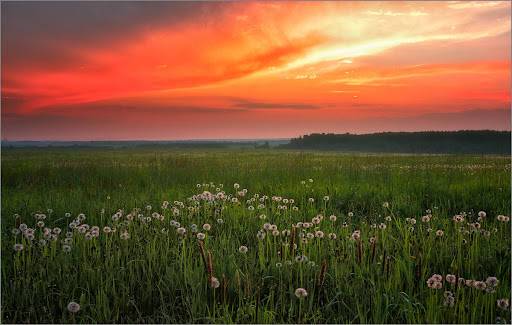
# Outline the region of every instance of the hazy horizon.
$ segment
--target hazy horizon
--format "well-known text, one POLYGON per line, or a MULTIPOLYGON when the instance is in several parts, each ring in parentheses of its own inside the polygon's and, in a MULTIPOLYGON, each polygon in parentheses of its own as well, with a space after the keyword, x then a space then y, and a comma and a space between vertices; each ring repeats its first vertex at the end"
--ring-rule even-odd
POLYGON ((510 59, 511 53, 510 2, 472 2, 460 1, 438 2, 100 2, 42 2, 2 2, 2 100, 2 139, 15 140, 70 141, 131 140, 284 139, 312 133, 365 133, 402 131, 487 129, 510 130, 510 59))

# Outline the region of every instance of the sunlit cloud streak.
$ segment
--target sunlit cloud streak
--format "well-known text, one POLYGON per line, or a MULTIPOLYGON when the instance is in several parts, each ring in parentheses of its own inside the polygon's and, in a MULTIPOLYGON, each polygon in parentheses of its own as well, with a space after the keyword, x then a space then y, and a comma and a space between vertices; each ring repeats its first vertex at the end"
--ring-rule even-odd
MULTIPOLYGON (((178 120, 186 124, 199 120, 209 120, 208 130, 232 130, 225 135, 240 138, 272 136, 269 131, 277 122, 295 125, 285 134, 295 136, 313 130, 329 132, 362 132, 367 129, 362 122, 355 128, 347 127, 345 121, 370 121, 385 117, 399 122, 403 118, 479 110, 502 110, 510 107, 510 2, 442 2, 189 2, 3 2, 2 8, 2 136, 11 138, 44 136, 43 125, 29 120, 68 121, 78 117, 91 122, 87 128, 92 138, 125 137, 122 125, 140 121, 155 125, 154 133, 163 138, 193 136, 197 128, 170 135, 162 124, 166 120, 178 120), (118 121, 107 130, 97 127, 110 120, 118 121), (261 128, 247 127, 248 121, 258 121, 261 128)), ((79 139, 84 135, 63 134, 56 137, 79 139)))

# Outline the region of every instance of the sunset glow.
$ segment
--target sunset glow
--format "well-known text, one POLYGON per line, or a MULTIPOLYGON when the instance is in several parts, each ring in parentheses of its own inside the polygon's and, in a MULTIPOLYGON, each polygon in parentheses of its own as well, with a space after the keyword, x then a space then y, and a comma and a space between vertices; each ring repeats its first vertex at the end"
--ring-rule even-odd
POLYGON ((354 132, 477 129, 510 129, 510 1, 482 2, 449 1, 445 2, 250 2, 246 3, 228 2, 187 3, 171 2, 2 2, 2 139, 38 139, 59 140, 281 138, 316 132, 354 132))

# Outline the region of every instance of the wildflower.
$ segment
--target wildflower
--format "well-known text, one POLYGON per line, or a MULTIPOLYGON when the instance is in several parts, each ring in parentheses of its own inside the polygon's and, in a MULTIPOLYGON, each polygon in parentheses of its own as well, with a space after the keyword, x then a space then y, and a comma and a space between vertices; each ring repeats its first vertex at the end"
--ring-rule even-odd
POLYGON ((495 277, 488 277, 485 282, 488 285, 486 286, 493 287, 497 287, 499 283, 499 280, 495 277))
POLYGON ((318 224, 317 225, 321 222, 320 218, 316 217, 312 219, 312 223, 314 224, 318 224))
POLYGON ((233 183, 235 184, 233 185, 235 189, 239 189, 240 187, 241 186, 237 183, 233 183))
POLYGON ((242 245, 242 246, 239 247, 239 252, 243 254, 245 254, 249 251, 248 250, 247 246, 242 245))
POLYGON ((322 238, 324 237, 324 233, 322 231, 318 230, 316 231, 315 232, 315 237, 318 238, 322 238))
POLYGON ((204 233, 197 233, 197 234, 196 236, 198 240, 204 240, 206 236, 205 235, 204 233))
POLYGON ((324 195, 323 200, 327 202, 327 200, 328 202, 330 198, 329 197, 329 196, 325 196, 324 195))
POLYGON ((186 233, 186 229, 182 227, 178 227, 180 228, 177 228, 177 233, 182 236, 184 236, 186 233))
POLYGON ((453 293, 450 291, 445 291, 443 295, 444 295, 445 298, 451 296, 453 296, 453 293))
POLYGON ((302 299, 306 297, 307 297, 308 293, 307 293, 306 289, 302 288, 299 288, 295 290, 295 296, 300 299, 302 299))
POLYGON ((473 283, 473 287, 479 290, 485 290, 487 287, 486 283, 482 281, 474 281, 473 283))
POLYGON ((421 220, 423 223, 427 223, 430 222, 431 216, 429 215, 424 215, 426 216, 422 216, 421 220))
POLYGON ((290 234, 290 230, 286 229, 284 230, 280 233, 284 236, 289 236, 290 234))
POLYGON ((360 236, 360 231, 358 230, 356 230, 352 233, 351 238, 351 239, 356 241, 360 240, 361 234, 360 236))
POLYGON ((19 228, 21 232, 23 232, 29 227, 25 224, 23 223, 21 224, 20 224, 19 228))
POLYGON ((309 198, 308 201, 310 203, 314 203, 314 198, 309 198))
POLYGON ((464 217, 461 215, 456 215, 452 218, 454 222, 459 223, 463 222, 464 221, 464 217))
POLYGON ((71 247, 70 245, 66 245, 66 244, 62 246, 63 251, 66 252, 66 253, 71 251, 71 247))
POLYGON ((379 225, 379 229, 384 230, 387 228, 387 225, 383 223, 382 223, 380 224, 379 225))
POLYGON ((220 285, 220 281, 215 277, 211 277, 210 282, 210 287, 214 289, 218 288, 220 285))
POLYGON ((458 280, 458 285, 461 286, 465 285, 466 281, 464 278, 460 277, 458 280))
POLYGON ((125 231, 126 232, 122 232, 120 235, 120 238, 123 240, 128 240, 130 238, 130 234, 129 233, 125 231))
POLYGON ((436 236, 441 237, 444 235, 444 231, 442 230, 437 230, 436 232, 436 236))
POLYGON ((446 278, 446 281, 452 284, 455 284, 456 282, 456 276, 451 274, 447 274, 445 278, 446 278))
POLYGON ((73 240, 72 238, 65 238, 63 242, 68 245, 72 244, 73 240))
POLYGON ((278 268, 281 268, 282 267, 282 263, 278 262, 274 265, 278 268))
POLYGON ((391 216, 387 216, 386 215, 385 220, 389 222, 390 221, 392 220, 391 216))
MULTIPOLYGON (((453 295, 448 295, 449 296, 445 296, 444 303, 443 301, 444 306, 451 307, 453 307, 455 303, 455 299, 453 295)), ((451 292, 449 293, 451 294, 451 292)))
POLYGON ((335 240, 337 237, 338 236, 334 233, 329 233, 328 237, 330 238, 328 239, 335 240))
POLYGON ((371 245, 372 244, 375 244, 377 240, 377 238, 375 237, 370 237, 369 241, 371 245))
POLYGON ((276 229, 277 230, 273 230, 272 233, 273 236, 276 237, 280 235, 280 232, 276 229))
POLYGON ((435 274, 430 277, 435 281, 438 281, 439 282, 443 281, 443 277, 442 276, 438 274, 435 274))
POLYGON ((480 218, 485 218, 486 216, 486 212, 484 211, 480 211, 479 210, 478 215, 480 218))
POLYGON ((434 281, 431 287, 433 289, 441 289, 443 287, 442 282, 440 282, 434 281))
POLYGON ((295 261, 299 263, 305 262, 309 259, 304 255, 300 255, 295 257, 295 261))
POLYGON ((507 310, 509 306, 509 299, 498 299, 497 301, 497 305, 500 309, 507 310))
POLYGON ((21 244, 14 244, 13 249, 15 250, 13 251, 19 252, 23 250, 24 248, 25 247, 21 244))
POLYGON ((332 215, 329 217, 330 221, 335 222, 337 219, 336 215, 332 215))
POLYGON ((224 222, 224 220, 219 218, 218 220, 217 218, 217 223, 219 224, 223 224, 224 222))
POLYGON ((265 237, 265 233, 261 231, 258 231, 257 236, 257 237, 259 240, 263 240, 265 237))
POLYGON ((385 208, 389 208, 389 202, 384 202, 382 206, 385 208))
POLYGON ((111 227, 107 226, 106 225, 103 229, 103 232, 107 234, 111 233, 112 231, 111 227))
POLYGON ((67 305, 67 307, 68 311, 72 313, 78 313, 76 312, 80 311, 80 305, 77 303, 73 301, 67 305))
POLYGON ((510 218, 508 216, 502 215, 498 215, 498 218, 497 216, 498 221, 505 222, 509 222, 510 218))
POLYGON ((348 215, 348 217, 353 217, 354 215, 354 213, 353 212, 349 212, 348 215))
POLYGON ((43 221, 39 221, 38 223, 37 221, 37 227, 42 228, 46 225, 45 224, 43 221))

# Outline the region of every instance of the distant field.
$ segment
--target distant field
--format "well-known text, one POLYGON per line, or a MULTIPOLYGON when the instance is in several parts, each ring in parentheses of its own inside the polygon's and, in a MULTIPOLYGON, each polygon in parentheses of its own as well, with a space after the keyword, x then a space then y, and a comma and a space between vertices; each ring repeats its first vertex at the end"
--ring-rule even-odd
POLYGON ((2 322, 41 322, 232 323, 358 323, 481 323, 510 322, 510 312, 498 306, 499 299, 510 299, 510 213, 510 158, 497 156, 411 155, 382 155, 319 153, 271 150, 102 149, 2 149, 2 322), (71 315, 66 309, 71 300, 80 304, 80 312, 71 315), (21 223, 35 230, 18 235, 12 233, 21 223), (476 282, 452 284, 449 274, 476 282), (82 213, 87 217, 71 229, 67 227, 82 213), (304 288, 309 295, 301 298, 295 295, 297 288, 304 288), (13 250, 15 242, 24 246, 20 253, 13 250), (435 274, 443 275, 442 282, 430 277, 435 274), (479 211, 485 211, 487 216, 477 220, 479 211), (197 233, 204 233, 204 240, 197 240, 197 233), (247 253, 239 252, 240 246, 247 246, 247 253), (211 224, 211 230, 203 230, 203 224, 211 224), (205 191, 214 193, 193 197, 205 191), (495 287, 493 276, 500 282, 495 287))

